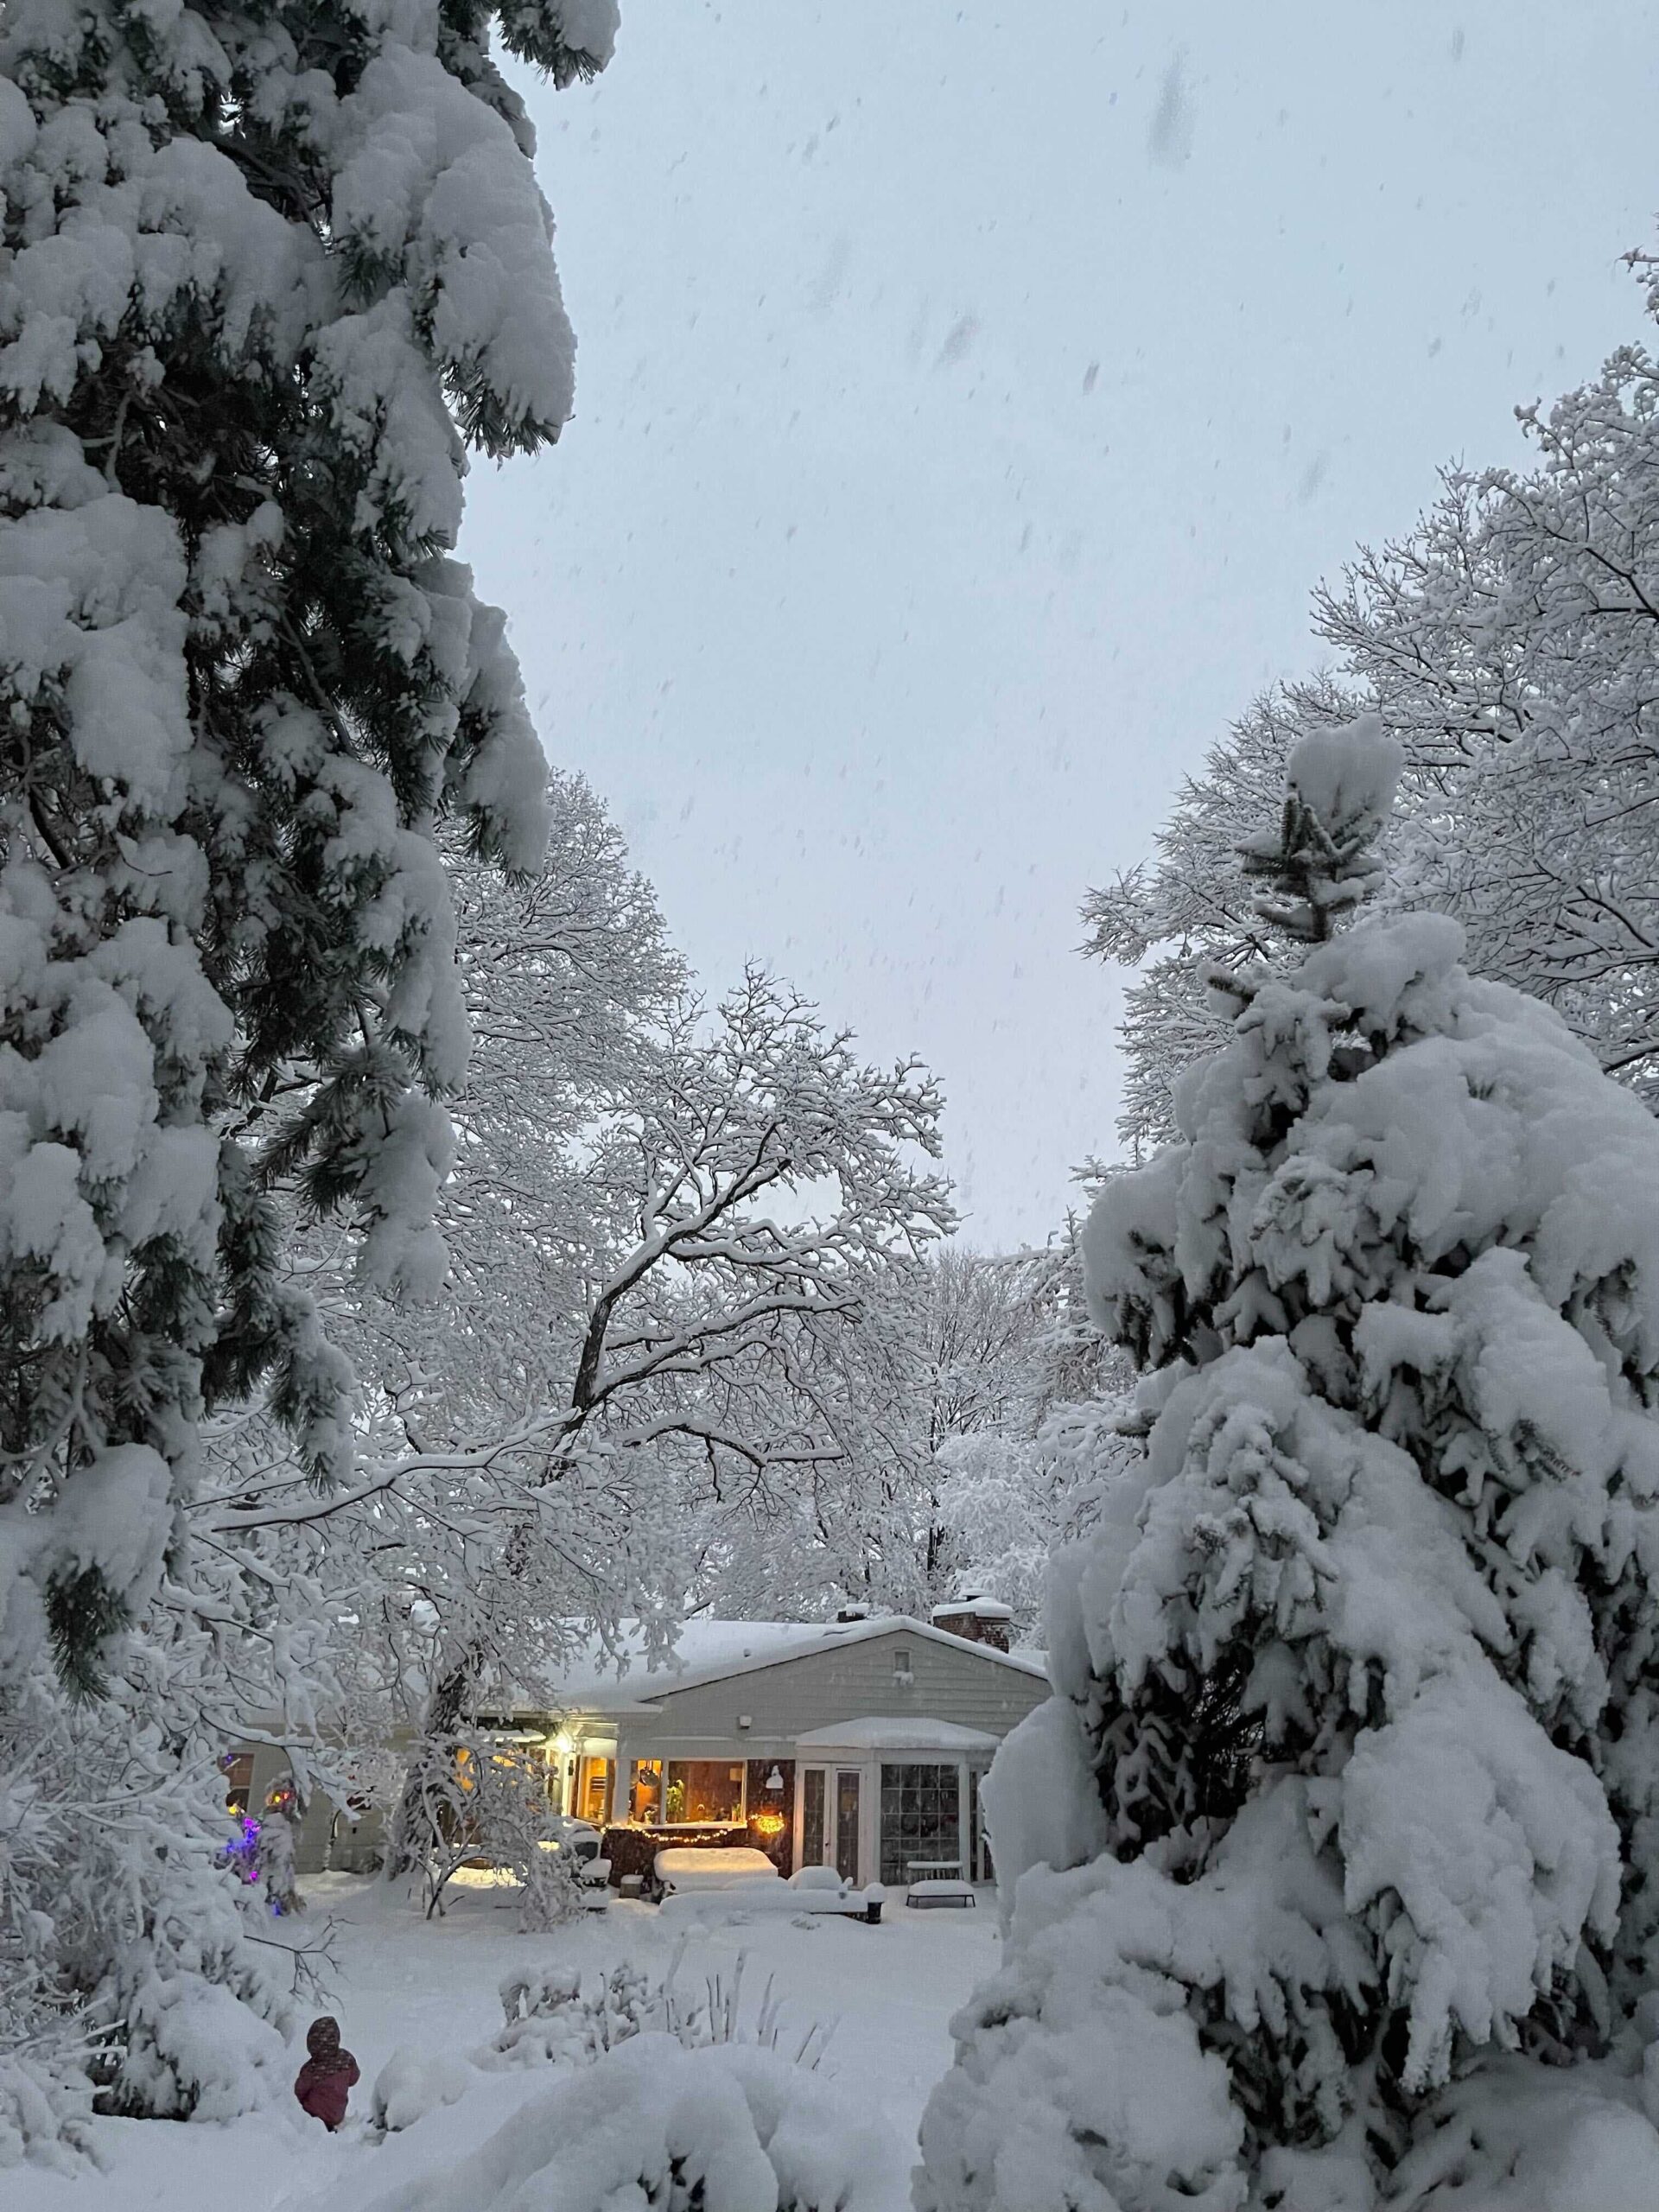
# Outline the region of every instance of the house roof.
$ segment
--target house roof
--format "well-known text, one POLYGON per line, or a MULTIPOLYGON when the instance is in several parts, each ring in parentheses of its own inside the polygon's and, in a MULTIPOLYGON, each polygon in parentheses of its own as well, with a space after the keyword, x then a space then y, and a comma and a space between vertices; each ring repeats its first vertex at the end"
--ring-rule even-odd
POLYGON ((607 1653, 594 1642, 547 1673, 548 1708, 554 1711, 624 1716, 671 1694, 897 1633, 974 1655, 984 1662, 1039 1678, 1046 1673, 1041 1662, 1026 1654, 1007 1654, 906 1616, 888 1615, 833 1624, 695 1619, 683 1624, 672 1653, 647 1657, 643 1629, 629 1628, 618 1653, 607 1653))

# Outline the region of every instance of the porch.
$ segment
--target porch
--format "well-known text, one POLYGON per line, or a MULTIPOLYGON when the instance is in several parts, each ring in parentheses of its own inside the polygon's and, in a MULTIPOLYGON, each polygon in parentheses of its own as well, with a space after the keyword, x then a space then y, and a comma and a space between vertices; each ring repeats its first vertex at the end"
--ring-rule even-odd
POLYGON ((952 1877, 976 1883, 991 1879, 990 1853, 981 1809, 980 1785, 998 1745, 995 1736, 926 1717, 869 1717, 810 1731, 797 1740, 793 1835, 797 1866, 828 1865, 857 1885, 878 1881, 888 1889, 905 1890, 913 1880, 952 1877))

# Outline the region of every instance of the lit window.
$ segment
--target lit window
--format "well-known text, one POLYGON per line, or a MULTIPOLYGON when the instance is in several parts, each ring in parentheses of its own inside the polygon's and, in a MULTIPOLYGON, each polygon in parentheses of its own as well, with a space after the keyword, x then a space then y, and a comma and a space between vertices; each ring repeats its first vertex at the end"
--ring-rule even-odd
POLYGON ((656 1826, 662 1820, 662 1764, 660 1760, 635 1761, 632 1770, 633 1777, 629 1805, 629 1818, 633 1823, 656 1826))
POLYGON ((255 1755, 251 1752, 226 1753, 219 1764, 225 1778, 226 1792, 226 1811, 234 1817, 240 1818, 246 1815, 251 1799, 255 1755))
POLYGON ((742 1821, 744 1798, 744 1765, 722 1760, 667 1762, 664 1818, 666 1825, 731 1824, 742 1821))

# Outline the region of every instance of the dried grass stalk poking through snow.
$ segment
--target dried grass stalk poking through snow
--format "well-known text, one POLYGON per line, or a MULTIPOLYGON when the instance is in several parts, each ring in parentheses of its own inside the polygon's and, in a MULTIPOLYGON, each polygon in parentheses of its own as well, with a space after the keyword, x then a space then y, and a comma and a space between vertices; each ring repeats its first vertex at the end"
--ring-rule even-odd
POLYGON ((623 1963, 592 1983, 571 1967, 527 1968, 505 1979, 499 1987, 505 2025, 476 2063, 489 2069, 585 2063, 643 2032, 666 2033, 688 2050, 740 2042, 775 2052, 800 2068, 816 2069, 834 2031, 813 2021, 804 2033, 786 2028, 781 2003, 769 1978, 752 2026, 743 2018, 743 1979, 747 1954, 741 1952, 731 1974, 707 1977, 699 1993, 676 1987, 687 1943, 682 1938, 660 1979, 653 1980, 643 1969, 623 1963))
MULTIPOLYGON (((1145 1459, 1108 1496, 1097 1529, 1056 1562, 1049 1626, 1058 1699, 1009 1738, 986 1790, 1012 1922, 1007 1966, 958 2019, 959 2057, 924 2122, 923 2212, 1072 2204, 1096 2212, 1233 2212, 1247 2201, 1287 2212, 1543 2202, 1574 2163, 1645 2173, 1634 2203, 1659 2203, 1659 2136, 1643 2116, 1642 2054, 1653 2031, 1659 1909, 1650 1869, 1659 1798, 1659 1127, 1542 1006, 1465 971, 1457 925, 1429 914, 1359 925, 1286 965, 1226 977, 1233 1040, 1183 1079, 1178 1144, 1106 1187, 1084 1241, 1096 1313, 1147 1365, 1145 1459), (1527 2118, 1552 2097, 1558 2128, 1527 2118)), ((1391 780, 1380 730, 1351 731, 1356 778, 1324 776, 1326 791, 1391 780)), ((1283 889, 1314 920, 1334 903, 1306 879, 1307 837, 1283 889)))

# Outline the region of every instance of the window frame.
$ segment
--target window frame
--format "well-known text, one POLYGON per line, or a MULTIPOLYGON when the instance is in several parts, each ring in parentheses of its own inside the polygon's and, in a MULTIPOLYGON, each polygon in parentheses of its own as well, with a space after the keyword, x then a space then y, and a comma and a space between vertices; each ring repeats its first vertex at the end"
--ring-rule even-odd
POLYGON ((661 1792, 662 1817, 658 1825, 664 1828, 724 1828, 747 1826, 747 1816, 748 1763, 746 1757, 737 1756, 676 1759, 664 1756, 661 1761, 662 1781, 661 1792), (712 1820, 669 1819, 668 1806, 675 1770, 696 1766, 736 1769, 737 1809, 732 1815, 712 1820))

